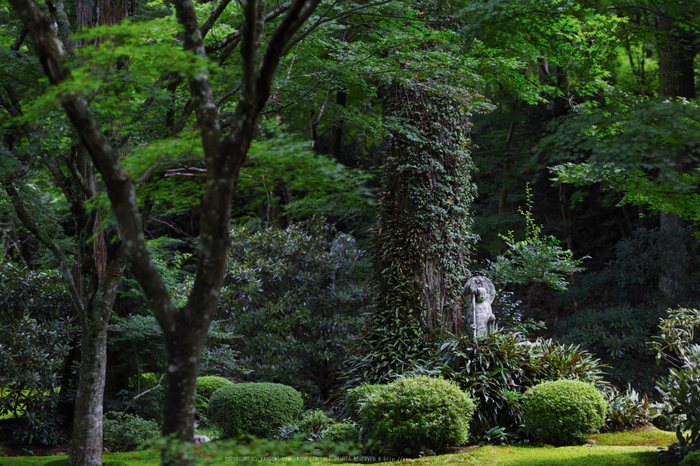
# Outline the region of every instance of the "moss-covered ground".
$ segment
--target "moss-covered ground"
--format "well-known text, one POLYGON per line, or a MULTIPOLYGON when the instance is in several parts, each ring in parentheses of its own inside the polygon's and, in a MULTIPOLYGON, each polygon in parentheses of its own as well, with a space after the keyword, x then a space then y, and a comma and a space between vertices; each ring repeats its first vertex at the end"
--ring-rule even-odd
MULTIPOLYGON (((483 445, 452 449, 446 454, 414 459, 397 459, 389 462, 373 463, 377 465, 440 466, 446 465, 495 466, 654 466, 674 465, 678 463, 667 456, 658 456, 659 448, 676 442, 675 434, 653 428, 640 428, 633 431, 590 435, 588 444, 578 446, 562 447, 523 445, 483 445)), ((151 452, 131 452, 129 453, 107 453, 102 457, 106 466, 141 466, 158 464, 158 457, 151 452)), ((47 457, 28 456, 19 457, 0 457, 0 466, 64 466, 66 456, 47 457)), ((271 464, 275 462, 288 466, 299 463, 290 458, 282 459, 275 458, 258 461, 241 461, 236 458, 208 458, 208 464, 229 464, 233 463, 260 464, 271 464)), ((348 463, 328 458, 310 458, 304 463, 319 466, 345 464, 357 464, 358 460, 373 460, 365 456, 364 458, 351 458, 348 463)))

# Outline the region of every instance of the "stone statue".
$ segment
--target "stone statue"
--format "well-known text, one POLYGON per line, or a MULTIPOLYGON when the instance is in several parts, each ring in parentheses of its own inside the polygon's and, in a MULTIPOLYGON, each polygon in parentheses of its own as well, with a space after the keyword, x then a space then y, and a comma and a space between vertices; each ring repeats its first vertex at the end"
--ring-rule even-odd
POLYGON ((472 322, 471 326, 474 330, 474 336, 484 336, 495 332, 495 316, 492 311, 491 306, 494 300, 496 294, 494 286, 490 279, 482 276, 476 276, 467 281, 463 291, 463 302, 471 302, 471 308, 472 314, 471 318, 472 322))

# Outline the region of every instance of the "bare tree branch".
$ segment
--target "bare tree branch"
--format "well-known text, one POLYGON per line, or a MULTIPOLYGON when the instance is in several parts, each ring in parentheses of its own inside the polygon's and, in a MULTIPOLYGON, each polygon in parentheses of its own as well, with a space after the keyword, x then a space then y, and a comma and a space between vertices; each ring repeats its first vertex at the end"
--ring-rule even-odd
POLYGON ((157 163, 153 164, 141 173, 138 176, 133 182, 137 185, 147 183, 153 174, 158 169, 180 164, 193 163, 201 162, 201 159, 183 158, 176 159, 156 162, 157 163))
POLYGON ((193 238, 193 237, 173 224, 159 219, 155 217, 151 217, 151 220, 165 225, 185 236, 189 238, 193 238))
POLYGON ((131 406, 134 401, 143 396, 154 390, 155 390, 161 387, 161 384, 166 374, 162 374, 156 386, 153 387, 144 391, 133 397, 124 409, 123 412, 126 413, 131 406))

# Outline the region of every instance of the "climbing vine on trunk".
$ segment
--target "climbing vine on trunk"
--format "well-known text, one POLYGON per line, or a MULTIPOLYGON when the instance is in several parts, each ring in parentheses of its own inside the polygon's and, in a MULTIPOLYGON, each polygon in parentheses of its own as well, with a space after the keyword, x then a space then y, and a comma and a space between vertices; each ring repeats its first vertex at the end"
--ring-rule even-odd
POLYGON ((471 175, 473 167, 468 148, 468 97, 460 98, 416 84, 392 85, 385 97, 385 121, 391 131, 391 140, 384 167, 379 198, 378 219, 371 248, 374 265, 373 283, 375 298, 368 336, 363 347, 353 362, 349 378, 350 385, 360 381, 376 382, 411 368, 427 355, 426 343, 432 335, 450 333, 459 334, 463 327, 461 290, 469 274, 469 255, 476 238, 472 232, 469 208, 475 195, 475 187, 471 175))

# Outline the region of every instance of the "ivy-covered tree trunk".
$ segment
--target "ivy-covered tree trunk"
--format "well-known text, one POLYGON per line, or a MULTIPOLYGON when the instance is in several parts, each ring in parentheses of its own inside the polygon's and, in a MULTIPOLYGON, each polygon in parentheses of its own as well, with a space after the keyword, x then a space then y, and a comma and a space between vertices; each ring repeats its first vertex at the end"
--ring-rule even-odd
POLYGON ((461 291, 468 276, 468 255, 474 241, 468 209, 475 194, 475 186, 471 179, 472 162, 467 147, 467 112, 456 99, 443 95, 433 95, 421 85, 405 86, 393 85, 385 100, 386 118, 393 123, 390 149, 384 165, 378 221, 373 246, 373 254, 376 270, 374 277, 379 309, 398 315, 415 317, 430 332, 459 334, 463 327, 461 291))
POLYGON ((460 333, 463 327, 461 291, 469 275, 469 255, 476 238, 471 231, 471 218, 468 210, 477 190, 471 178, 472 163, 468 148, 467 102, 418 84, 412 85, 394 85, 384 92, 384 117, 391 134, 379 192, 378 220, 373 230, 371 249, 374 272, 372 278, 374 301, 367 332, 357 357, 351 358, 347 386, 388 381, 395 375, 413 369, 427 353, 430 334, 460 333))

